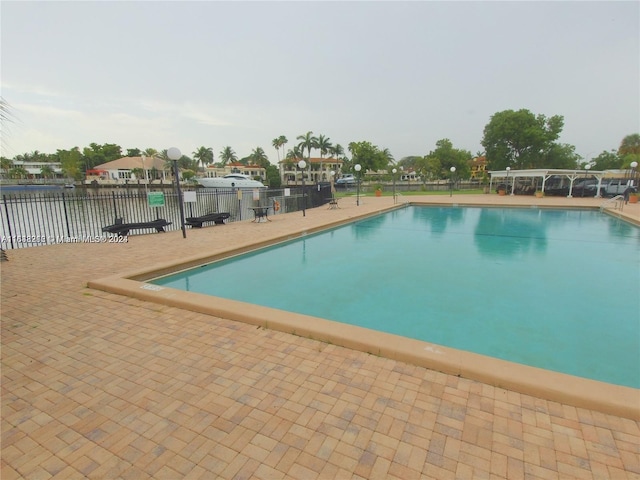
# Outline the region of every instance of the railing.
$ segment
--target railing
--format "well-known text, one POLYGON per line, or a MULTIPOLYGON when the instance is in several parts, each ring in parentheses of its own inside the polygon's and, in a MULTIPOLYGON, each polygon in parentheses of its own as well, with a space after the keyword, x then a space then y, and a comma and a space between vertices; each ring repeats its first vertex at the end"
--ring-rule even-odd
POLYGON ((624 206, 625 201, 625 197, 622 195, 618 195, 609 199, 608 199, 600 205, 600 210, 601 212, 607 208, 609 208, 609 205, 613 205, 613 209, 622 211, 624 206))
MULTIPOLYGON (((178 230, 182 229, 178 197, 175 191, 166 189, 147 192, 144 188, 120 189, 108 191, 78 188, 73 190, 52 192, 3 193, 0 208, 0 248, 5 249, 23 248, 58 243, 103 242, 107 237, 101 228, 115 223, 119 218, 125 223, 142 223, 161 218, 171 223, 166 230, 178 230)), ((230 214, 228 222, 242 221, 253 217, 249 207, 260 205, 273 206, 277 200, 280 208, 274 215, 302 210, 304 201, 306 208, 313 208, 327 203, 331 197, 330 187, 310 185, 303 188, 247 190, 225 189, 200 189, 183 192, 185 217, 196 217, 216 212, 230 214)), ((154 229, 134 231, 130 234, 155 233, 154 229)))

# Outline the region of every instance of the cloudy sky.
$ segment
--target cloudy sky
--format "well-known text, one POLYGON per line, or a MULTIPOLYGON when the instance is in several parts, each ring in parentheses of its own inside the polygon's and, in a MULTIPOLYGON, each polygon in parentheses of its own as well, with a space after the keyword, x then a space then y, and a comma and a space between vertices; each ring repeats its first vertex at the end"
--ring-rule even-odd
POLYGON ((427 154, 439 139, 449 138, 457 148, 480 152, 483 129, 496 111, 526 108, 536 114, 564 116, 565 126, 560 141, 574 145, 585 159, 618 147, 623 136, 640 131, 640 3, 633 1, 503 2, 481 1, 402 1, 162 2, 15 2, 1 1, 1 92, 15 120, 2 125, 2 155, 9 157, 36 150, 47 153, 93 143, 116 143, 123 148, 164 149, 175 146, 188 155, 201 146, 212 147, 215 155, 229 144, 241 158, 261 146, 274 164, 279 160, 271 140, 285 134, 290 149, 298 136, 311 131, 345 147, 352 141, 367 141, 390 150, 397 161, 406 156, 427 154))

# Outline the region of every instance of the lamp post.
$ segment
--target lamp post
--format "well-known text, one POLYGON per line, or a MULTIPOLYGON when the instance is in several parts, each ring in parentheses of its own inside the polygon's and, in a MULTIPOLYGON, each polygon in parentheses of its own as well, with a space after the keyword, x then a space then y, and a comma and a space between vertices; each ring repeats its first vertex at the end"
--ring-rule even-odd
POLYGON ((393 199, 394 205, 396 202, 396 178, 395 176, 397 172, 397 169, 395 168, 392 169, 393 179, 393 199))
POLYGON ((586 189, 586 183, 588 175, 589 169, 590 171, 591 166, 590 164, 586 164, 584 168, 585 168, 585 179, 583 185, 581 196, 582 197, 584 197, 584 193, 586 189))
MULTIPOLYGON (((506 167, 506 184, 505 189, 506 189, 505 193, 508 194, 509 194, 509 177, 510 167, 506 167)), ((512 195, 513 193, 513 188, 511 193, 512 195)))
POLYGON ((636 181, 636 170, 638 166, 638 162, 634 161, 630 163, 630 166, 632 170, 631 173, 632 180, 634 181, 633 186, 637 188, 636 181))
POLYGON ((454 180, 453 181, 455 170, 456 172, 456 167, 454 166, 453 165, 450 169, 451 174, 450 181, 450 197, 452 197, 453 190, 454 180))
POLYGON ((183 235, 183 238, 186 238, 186 232, 185 221, 184 208, 179 178, 179 170, 177 160, 181 158, 182 155, 179 149, 175 147, 172 147, 167 150, 167 156, 173 163, 174 175, 176 183, 176 187, 180 213, 181 227, 183 235))
POLYGON ((356 172, 357 192, 357 206, 359 206, 359 194, 360 178, 360 174, 361 168, 362 168, 360 164, 356 164, 354 167, 354 168, 356 172))
POLYGON ((337 173, 333 170, 331 170, 330 173, 330 188, 332 201, 334 199, 335 189, 334 183, 335 179, 335 173, 337 173))
POLYGON ((306 164, 305 160, 301 159, 298 163, 298 167, 299 167, 301 171, 302 181, 302 189, 303 205, 302 209, 303 213, 303 216, 306 216, 306 205, 305 188, 304 169, 306 168, 306 164))

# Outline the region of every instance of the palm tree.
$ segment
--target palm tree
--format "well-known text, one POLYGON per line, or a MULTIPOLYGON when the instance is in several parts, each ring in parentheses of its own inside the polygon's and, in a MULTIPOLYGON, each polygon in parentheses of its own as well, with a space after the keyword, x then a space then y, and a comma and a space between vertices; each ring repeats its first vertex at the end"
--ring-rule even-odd
POLYGON ((268 158, 262 147, 256 147, 252 152, 249 157, 254 164, 265 168, 269 163, 268 158))
POLYGON ((13 166, 13 161, 7 158, 3 157, 0 160, 0 169, 5 173, 3 174, 7 175, 9 171, 13 166))
POLYGON ((229 146, 225 146, 219 155, 221 165, 224 166, 230 163, 237 161, 237 156, 233 149, 229 146))
POLYGON ((391 163, 395 163, 394 157, 393 156, 388 148, 383 149, 381 153, 383 154, 382 155, 386 160, 388 164, 391 163))
POLYGON ((276 149, 278 157, 278 163, 280 160, 280 150, 279 150, 281 146, 279 138, 276 138, 272 140, 272 146, 276 149))
POLYGON ((316 142, 316 146, 320 151, 320 171, 322 176, 323 176, 322 180, 325 180, 324 176, 323 161, 324 156, 327 154, 332 145, 329 138, 323 135, 319 135, 316 142))
POLYGON ((284 158, 285 149, 285 146, 288 142, 288 140, 285 135, 281 135, 278 139, 281 147, 282 147, 282 152, 284 158))
POLYGON ((202 165, 202 169, 204 172, 204 166, 213 163, 214 155, 211 147, 207 147, 201 146, 193 153, 193 157, 196 162, 196 167, 200 164, 202 165))
POLYGON ((305 147, 308 152, 308 163, 307 167, 311 170, 311 148, 317 148, 317 143, 318 139, 313 136, 313 132, 309 131, 304 135, 297 136, 297 140, 300 140, 299 146, 300 146, 302 152, 304 152, 305 147))
POLYGON ((49 165, 46 165, 41 167, 41 174, 43 178, 53 178, 55 174, 53 167, 49 165))
POLYGON ((303 153, 306 148, 308 152, 308 158, 311 159, 311 148, 317 148, 317 143, 318 139, 313 136, 313 131, 309 131, 304 135, 297 136, 297 140, 300 140, 299 145, 301 149, 303 153))

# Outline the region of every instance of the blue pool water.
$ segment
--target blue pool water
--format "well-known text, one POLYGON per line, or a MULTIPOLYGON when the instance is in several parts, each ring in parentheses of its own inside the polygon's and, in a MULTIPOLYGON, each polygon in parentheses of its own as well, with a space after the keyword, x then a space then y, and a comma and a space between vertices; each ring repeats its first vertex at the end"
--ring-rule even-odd
POLYGON ((158 285, 207 294, 348 323, 533 366, 640 389, 640 228, 596 211, 538 209, 409 207, 283 244, 152 281, 158 285))

